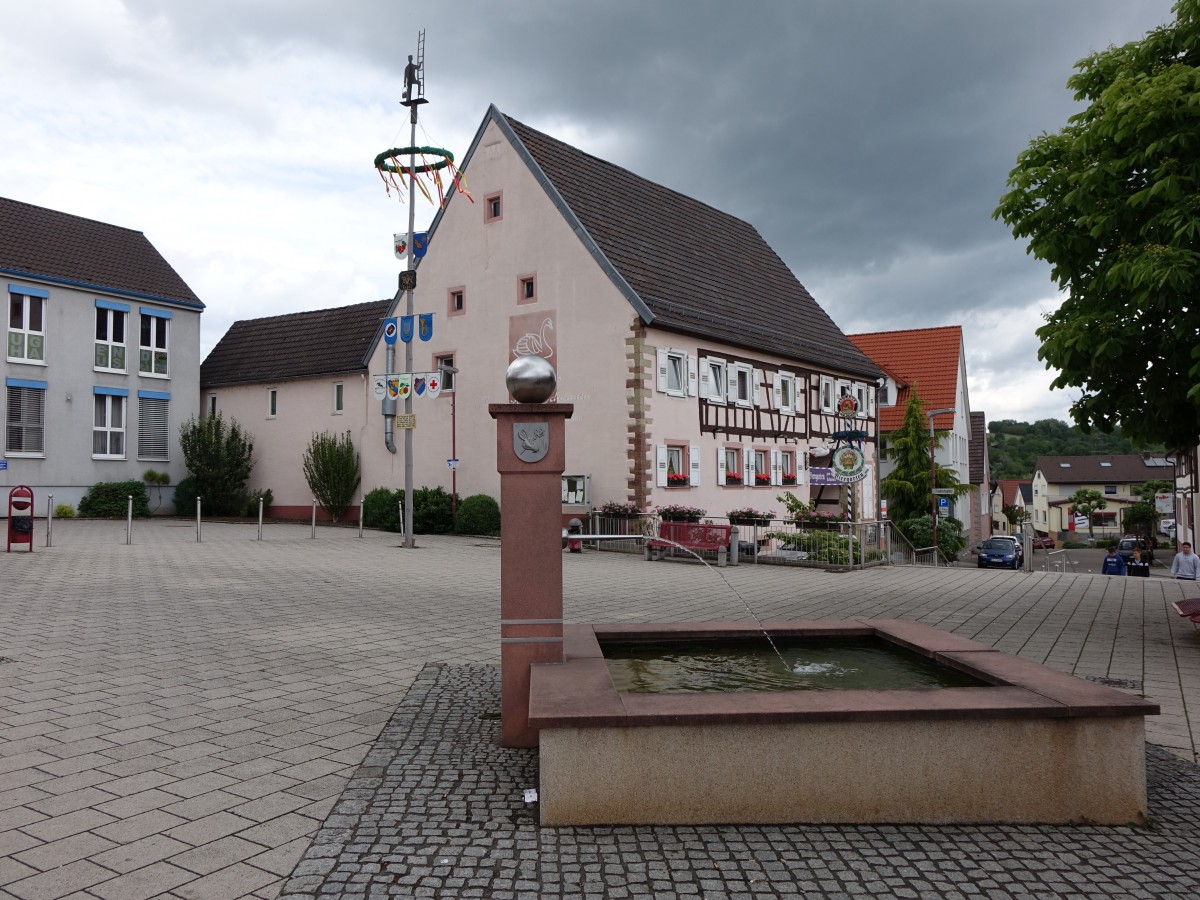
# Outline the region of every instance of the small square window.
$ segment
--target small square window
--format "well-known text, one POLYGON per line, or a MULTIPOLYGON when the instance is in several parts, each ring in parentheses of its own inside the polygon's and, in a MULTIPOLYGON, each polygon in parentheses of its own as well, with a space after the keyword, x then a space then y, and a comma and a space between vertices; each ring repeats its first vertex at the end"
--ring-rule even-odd
POLYGON ((525 275, 518 278, 518 303, 534 303, 537 299, 536 276, 532 275, 525 275))
POLYGON ((441 393, 454 391, 455 387, 455 377, 457 373, 454 364, 454 356, 449 354, 434 357, 434 367, 441 372, 441 393))
POLYGON ((447 316, 460 316, 465 314, 465 287, 460 286, 449 289, 447 297, 447 316))
POLYGON ((502 192, 486 196, 484 203, 485 222, 490 222, 500 220, 503 212, 502 197, 502 192))

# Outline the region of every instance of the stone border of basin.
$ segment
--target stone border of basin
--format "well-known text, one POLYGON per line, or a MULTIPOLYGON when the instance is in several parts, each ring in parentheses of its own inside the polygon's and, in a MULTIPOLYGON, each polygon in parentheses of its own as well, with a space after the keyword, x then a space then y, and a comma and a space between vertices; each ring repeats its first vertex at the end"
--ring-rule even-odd
POLYGON ((542 825, 752 823, 1073 823, 1124 824, 1146 820, 1144 717, 1160 712, 1156 704, 916 622, 902 620, 765 622, 772 636, 876 636, 982 680, 990 686, 888 690, 643 694, 620 694, 613 685, 600 646, 600 641, 750 637, 759 630, 747 622, 565 625, 563 664, 532 666, 528 724, 539 730, 540 812, 542 825))

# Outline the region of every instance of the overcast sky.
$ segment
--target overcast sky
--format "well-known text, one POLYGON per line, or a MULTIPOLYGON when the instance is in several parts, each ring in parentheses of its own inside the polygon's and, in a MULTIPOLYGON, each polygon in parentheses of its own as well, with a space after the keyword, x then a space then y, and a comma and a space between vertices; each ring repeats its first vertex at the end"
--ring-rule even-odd
MULTIPOLYGON (((964 326, 971 406, 995 419, 1067 418, 1070 396, 1050 390, 1033 331, 1059 302, 1047 271, 991 216, 1017 155, 1035 135, 1060 129, 1077 108, 1064 84, 1077 60, 1094 51, 1135 39, 1172 18, 1170 0, 782 0, 736 4, 711 0, 464 0, 448 5, 372 0, 42 0, 3 0, 0 36, 0 195, 143 231, 205 303, 201 351, 205 355, 235 320, 391 297, 399 268, 390 235, 407 227, 407 207, 386 195, 371 162, 378 152, 408 143, 407 113, 400 105, 404 60, 426 30, 426 96, 417 139, 463 155, 490 102, 528 125, 753 223, 842 329, 847 333, 957 324, 964 326)), ((434 207, 417 199, 418 228, 433 219, 434 207)), ((714 247, 713 266, 737 265, 714 247)))

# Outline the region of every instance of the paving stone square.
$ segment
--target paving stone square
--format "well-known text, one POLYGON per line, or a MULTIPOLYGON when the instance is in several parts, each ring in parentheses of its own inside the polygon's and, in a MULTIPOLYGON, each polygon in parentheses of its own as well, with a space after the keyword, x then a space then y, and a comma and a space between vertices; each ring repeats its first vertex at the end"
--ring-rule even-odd
POLYGON ((514 800, 508 786, 537 784, 533 754, 501 755, 489 736, 495 722, 471 717, 470 709, 488 708, 498 656, 499 546, 495 540, 420 535, 416 550, 401 550, 397 535, 304 525, 268 524, 261 542, 253 524, 205 523, 201 542, 187 520, 136 521, 128 545, 124 522, 58 520, 50 548, 39 519, 33 551, 0 555, 0 900, 48 897, 280 897, 282 889, 297 895, 715 897, 794 896, 1189 896, 1197 892, 1188 848, 1196 846, 1196 753, 1200 735, 1200 630, 1170 610, 1171 599, 1200 596, 1200 586, 1167 580, 952 569, 880 569, 844 574, 749 564, 717 571, 689 562, 645 562, 639 556, 590 550, 563 556, 567 621, 747 620, 749 607, 763 619, 878 617, 917 619, 1059 669, 1150 696, 1164 712, 1146 722, 1156 830, 985 828, 538 829, 533 810, 514 800), (420 712, 442 677, 470 692, 459 716, 420 712), (370 778, 380 753, 388 754, 401 804, 384 816, 370 778), (449 770, 433 756, 457 735, 478 762, 446 791, 449 770), (429 757, 403 762, 414 734, 429 757))

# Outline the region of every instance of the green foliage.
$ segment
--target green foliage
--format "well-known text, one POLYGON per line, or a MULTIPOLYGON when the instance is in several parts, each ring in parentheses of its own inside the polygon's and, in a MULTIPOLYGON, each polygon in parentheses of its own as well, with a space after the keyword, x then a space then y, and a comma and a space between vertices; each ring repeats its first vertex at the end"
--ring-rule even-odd
POLYGON ((222 414, 201 419, 192 418, 181 427, 180 443, 186 466, 195 481, 191 504, 183 508, 193 509, 195 495, 201 497, 203 515, 236 515, 240 513, 246 493, 245 488, 253 467, 253 440, 233 418, 226 424, 222 414))
POLYGON ((1110 431, 1119 426, 1134 440, 1155 441, 1176 449, 1200 444, 1200 353, 1195 337, 1200 331, 1200 207, 1196 188, 1200 181, 1200 0, 1177 0, 1175 21, 1123 46, 1106 48, 1076 63, 1076 73, 1067 81, 1078 102, 1089 104, 1058 133, 1039 135, 1019 157, 994 215, 1009 225, 1017 239, 1029 239, 1028 252, 1050 264, 1052 276, 1066 299, 1037 332, 1042 344, 1038 356, 1058 372, 1053 387, 1081 389, 1070 414, 1083 428, 1110 431))
POLYGON ((1153 534, 1159 517, 1152 500, 1149 502, 1140 500, 1121 510, 1122 528, 1123 532, 1134 532, 1148 534, 1153 534))
POLYGON ((481 535, 499 535, 501 522, 499 506, 494 498, 484 493, 466 497, 458 506, 457 531, 462 534, 481 535))
POLYGON ((451 496, 439 485, 434 488, 423 487, 415 489, 413 493, 413 530, 415 534, 447 533, 453 531, 453 522, 451 496))
MULTIPOLYGON (((957 519, 950 517, 939 518, 937 530, 938 538, 937 545, 942 558, 952 562, 966 546, 966 539, 962 532, 962 523, 957 519)), ((933 546, 932 513, 897 522, 896 526, 915 548, 927 548, 933 546)))
MULTIPOLYGON (((453 518, 451 514, 451 497, 441 486, 434 488, 423 487, 413 490, 413 533, 447 533, 453 530, 453 518)), ((404 500, 404 490, 379 487, 364 496, 364 526, 397 532, 402 530, 403 526, 399 511, 404 500)))
POLYGON ((142 479, 150 486, 154 488, 155 501, 153 511, 157 512, 162 502, 162 488, 170 484, 170 474, 152 469, 148 469, 143 474, 142 479))
POLYGON ((819 562, 835 565, 850 565, 850 538, 837 532, 821 529, 807 531, 768 531, 766 536, 778 540, 783 549, 806 551, 808 561, 819 562))
POLYGON ((196 497, 198 497, 196 479, 190 475, 182 479, 175 488, 173 495, 173 502, 176 515, 194 515, 196 497))
POLYGON ((55 505, 53 514, 55 518, 74 518, 76 513, 74 508, 69 504, 61 503, 55 505))
POLYGON ((360 481, 360 456, 354 447, 350 431, 346 431, 344 435, 340 437, 325 432, 314 434, 303 456, 303 469, 306 480, 315 498, 337 524, 352 503, 360 481))
POLYGON ((1136 443, 1127 438, 1118 427, 1110 435, 1096 430, 1086 434, 1080 428, 1055 419, 1046 419, 1031 423, 1019 422, 1012 420, 1000 420, 989 423, 987 441, 992 477, 998 479, 1032 479, 1038 456, 1128 455, 1144 451, 1162 452, 1162 446, 1136 443))
POLYGON ((257 518, 259 511, 259 500, 261 496, 264 516, 271 505, 273 501, 273 493, 270 487, 259 491, 249 492, 244 496, 240 512, 242 516, 257 518))
POLYGON ((365 495, 363 502, 363 522, 365 527, 375 528, 395 532, 400 530, 399 515, 399 500, 397 493, 402 497, 403 491, 396 492, 384 487, 377 487, 365 495))
POLYGON ((1080 488, 1066 499, 1073 514, 1088 516, 1089 536, 1094 536, 1093 531, 1092 513, 1107 508, 1107 502, 1101 493, 1093 489, 1080 488))
MULTIPOLYGON (((889 457, 894 463, 894 468, 880 483, 880 494, 888 499, 888 518, 899 522, 918 517, 932 509, 930 438, 927 418, 918 394, 917 385, 913 385, 901 427, 892 433, 889 440, 889 457)), ((970 493, 971 486, 959 482, 957 474, 953 470, 939 464, 936 468, 936 487, 954 490, 955 497, 970 493)), ((935 435, 936 446, 940 446, 940 435, 935 435)))
POLYGON ((133 516, 138 517, 145 517, 150 515, 146 485, 140 481, 98 483, 92 486, 81 500, 78 511, 80 516, 102 518, 125 518, 128 513, 128 497, 133 496, 133 516))

